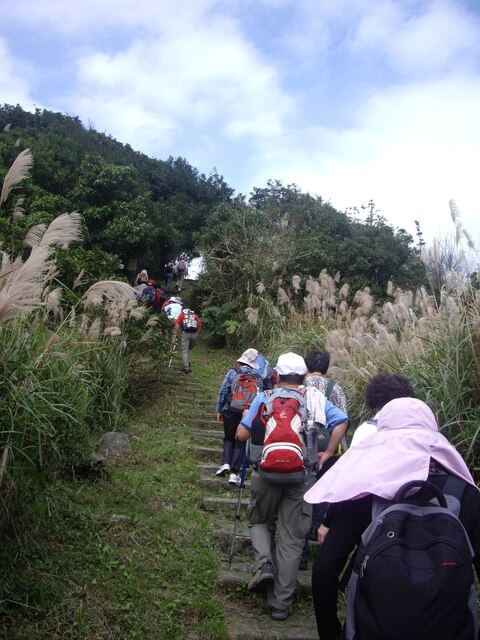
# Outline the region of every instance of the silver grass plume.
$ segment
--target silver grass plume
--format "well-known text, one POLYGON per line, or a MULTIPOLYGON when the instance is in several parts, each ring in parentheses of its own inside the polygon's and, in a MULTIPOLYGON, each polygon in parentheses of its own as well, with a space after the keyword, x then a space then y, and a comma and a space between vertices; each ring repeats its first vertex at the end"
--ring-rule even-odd
POLYGON ((345 283, 341 288, 339 291, 339 295, 341 299, 346 300, 347 296, 348 297, 350 286, 348 283, 345 283))
POLYGON ((458 220, 460 217, 460 213, 457 205, 454 199, 450 199, 449 202, 449 206, 453 223, 456 225, 458 220))
POLYGON ((100 281, 94 284, 87 290, 83 296, 85 303, 95 305, 105 300, 106 302, 116 304, 125 304, 130 300, 135 300, 135 291, 129 284, 118 281, 104 280, 106 281, 100 281))
POLYGON ((136 306, 128 310, 129 317, 129 321, 130 320, 134 321, 142 319, 148 310, 147 307, 144 307, 136 306))
POLYGON ((99 317, 96 317, 91 324, 87 334, 88 338, 88 339, 93 341, 98 339, 100 335, 101 327, 101 321, 99 317))
MULTIPOLYGON (((151 316, 148 320, 145 325, 147 328, 154 327, 158 324, 158 316, 151 316)), ((131 318, 131 313, 130 316, 131 318)))
POLYGON ((0 197, 0 206, 4 203, 14 188, 27 177, 29 172, 33 165, 33 157, 29 149, 24 149, 17 157, 11 166, 4 179, 0 197))
POLYGON ((77 314, 75 308, 76 307, 71 307, 69 312, 68 315, 68 323, 70 327, 76 327, 76 320, 77 314))
POLYGON ((41 240, 39 246, 55 245, 64 248, 68 247, 72 242, 81 240, 81 214, 77 211, 61 214, 50 223, 41 240))
POLYGON ((104 336, 107 337, 114 337, 122 335, 122 333, 121 329, 117 326, 112 326, 104 329, 104 336))
POLYGON ((29 247, 34 248, 38 247, 40 243, 47 228, 46 224, 41 223, 33 226, 28 230, 23 242, 24 245, 29 247))
POLYGON ((257 324, 258 320, 258 309, 255 309, 251 307, 245 308, 245 312, 247 317, 247 321, 251 324, 255 326, 257 324))
POLYGON ((257 293, 261 295, 262 294, 266 291, 266 288, 262 282, 261 281, 257 283, 256 286, 257 293))
POLYGON ((82 314, 81 316, 81 320, 80 324, 79 331, 82 334, 86 334, 88 326, 89 320, 88 316, 86 314, 82 314))
POLYGON ((72 289, 75 289, 83 284, 82 277, 83 279, 84 273, 84 268, 82 268, 79 273, 76 277, 72 286, 72 289))
POLYGON ((470 249, 475 249, 475 243, 472 238, 470 234, 464 229, 463 231, 463 235, 464 235, 467 241, 467 244, 470 249))
POLYGON ((12 213, 12 218, 14 222, 24 217, 25 215, 24 202, 25 198, 21 197, 16 200, 12 213))
POLYGON ((301 280, 300 276, 296 275, 295 274, 292 278, 292 285, 294 292, 294 293, 298 293, 299 289, 300 291, 300 286, 301 280))
POLYGON ((9 131, 10 130, 12 125, 11 123, 7 123, 4 127, 2 131, 3 132, 9 131))
POLYGON ((29 257, 19 268, 15 269, 5 276, 5 281, 0 294, 0 322, 3 322, 17 315, 27 315, 35 309, 43 305, 42 296, 50 266, 49 247, 42 247, 32 251, 29 257))
POLYGON ((278 304, 285 305, 283 304, 289 305, 290 303, 290 299, 288 295, 284 289, 280 286, 279 285, 277 292, 277 294, 278 304))
POLYGON ((61 286, 47 292, 45 299, 45 303, 47 311, 54 313, 56 316, 60 311, 61 307, 60 307, 63 290, 61 286))

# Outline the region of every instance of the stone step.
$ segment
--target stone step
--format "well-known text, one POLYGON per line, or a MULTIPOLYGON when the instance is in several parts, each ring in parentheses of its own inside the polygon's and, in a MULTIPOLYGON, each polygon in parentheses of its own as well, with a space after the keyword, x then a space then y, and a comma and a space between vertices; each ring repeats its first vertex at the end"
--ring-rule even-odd
POLYGON ((278 622, 271 620, 265 604, 262 611, 259 606, 255 609, 239 611, 236 605, 231 605, 227 603, 225 607, 225 616, 227 620, 228 640, 318 640, 318 635, 313 614, 304 616, 294 612, 286 621, 278 622))
POLYGON ((220 467, 220 463, 199 462, 197 466, 200 472, 205 474, 209 474, 210 473, 215 474, 216 470, 220 467))
MULTIPOLYGON (((238 562, 234 559, 230 568, 228 566, 228 562, 222 565, 219 571, 217 579, 217 585, 226 588, 234 590, 244 588, 246 592, 246 586, 252 575, 252 562, 238 562)), ((298 571, 297 578, 297 584, 295 594, 296 599, 311 596, 311 570, 306 571, 298 571)))
POLYGON ((216 398, 213 398, 200 389, 193 391, 181 389, 183 390, 177 395, 181 398, 189 400, 193 400, 197 402, 206 406, 214 409, 215 407, 216 398))
POLYGON ((194 446, 193 450, 197 458, 206 461, 218 461, 219 465, 222 457, 222 452, 221 447, 215 448, 199 446, 194 446))
MULTIPOLYGON (((210 496, 204 496, 202 501, 203 507, 206 511, 215 511, 225 509, 232 511, 236 510, 238 499, 238 487, 236 487, 231 489, 237 493, 236 497, 210 496)), ((242 497, 241 502, 241 511, 245 511, 248 505, 249 500, 242 497)))
MULTIPOLYGON (((199 480, 200 484, 207 487, 217 487, 222 489, 233 488, 228 482, 228 475, 225 477, 218 477, 214 475, 207 476, 201 476, 199 480)), ((247 479, 245 483, 245 490, 249 490, 250 484, 247 479)))
POLYGON ((208 439, 217 441, 218 440, 223 440, 224 435, 223 431, 212 429, 203 429, 198 431, 195 437, 197 440, 199 439, 203 440, 208 439))
POLYGON ((230 520, 217 520, 217 526, 213 532, 218 547, 225 555, 227 559, 232 551, 232 542, 233 544, 233 557, 237 559, 241 557, 243 561, 248 557, 253 563, 253 555, 246 517, 244 516, 236 519, 234 514, 230 520), (235 540, 233 541, 234 527, 235 529, 235 540))
POLYGON ((209 415, 205 414, 203 415, 198 415, 192 419, 192 424, 199 428, 205 428, 209 427, 213 429, 218 429, 219 433, 223 433, 223 425, 217 422, 216 422, 215 418, 213 414, 209 415))

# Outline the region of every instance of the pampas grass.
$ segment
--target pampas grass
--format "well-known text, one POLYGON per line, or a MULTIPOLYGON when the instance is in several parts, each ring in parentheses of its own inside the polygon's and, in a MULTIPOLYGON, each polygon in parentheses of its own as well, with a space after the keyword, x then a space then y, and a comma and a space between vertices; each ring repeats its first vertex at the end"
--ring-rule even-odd
POLYGON ((104 302, 111 303, 126 304, 130 301, 135 301, 135 291, 129 284, 118 281, 101 281, 94 284, 87 290, 83 296, 86 305, 99 306, 104 302))
POLYGON ((0 195, 0 206, 5 203, 11 192, 15 188, 27 177, 29 172, 33 165, 33 157, 29 149, 24 149, 17 157, 4 178, 2 189, 0 195))

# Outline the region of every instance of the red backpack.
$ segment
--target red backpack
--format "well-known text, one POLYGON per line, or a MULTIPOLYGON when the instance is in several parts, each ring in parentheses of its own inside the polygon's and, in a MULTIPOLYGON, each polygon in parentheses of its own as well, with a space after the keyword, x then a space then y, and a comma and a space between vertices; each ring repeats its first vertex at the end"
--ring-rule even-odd
POLYGON ((281 388, 265 392, 267 400, 263 416, 265 427, 265 433, 261 458, 258 467, 261 472, 277 474, 299 474, 303 474, 305 467, 306 450, 301 432, 306 419, 306 406, 304 394, 290 390, 281 388))
POLYGON ((257 382, 257 378, 255 375, 246 373, 238 372, 233 378, 231 386, 231 398, 229 406, 229 410, 235 412, 243 413, 244 410, 248 409, 256 396, 258 391, 257 382))

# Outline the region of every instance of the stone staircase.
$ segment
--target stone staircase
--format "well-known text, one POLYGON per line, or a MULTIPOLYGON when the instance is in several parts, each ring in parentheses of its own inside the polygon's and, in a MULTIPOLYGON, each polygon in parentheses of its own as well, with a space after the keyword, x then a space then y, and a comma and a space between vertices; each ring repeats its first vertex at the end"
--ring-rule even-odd
POLYGON ((198 481, 204 487, 203 508, 212 515, 212 529, 215 533, 216 544, 224 557, 215 585, 220 591, 225 603, 225 614, 229 640, 318 640, 311 598, 311 563, 308 571, 299 571, 292 615, 284 623, 271 620, 264 594, 248 594, 246 584, 251 576, 251 566, 253 559, 246 519, 246 509, 249 498, 248 470, 245 487, 242 495, 240 516, 237 523, 232 562, 229 563, 239 488, 228 484, 227 478, 216 478, 215 472, 221 462, 223 428, 215 420, 214 408, 217 388, 206 393, 195 379, 195 373, 184 376, 177 371, 169 370, 164 381, 166 385, 171 385, 172 401, 190 408, 195 405, 196 415, 192 425, 195 431, 193 450, 198 463, 198 481))

